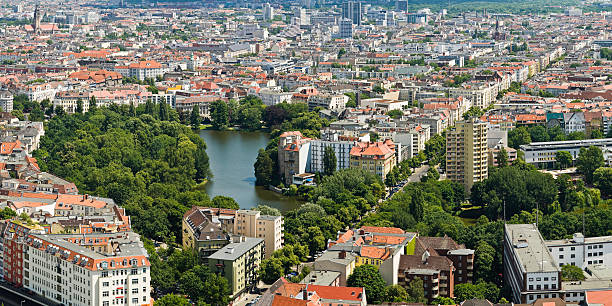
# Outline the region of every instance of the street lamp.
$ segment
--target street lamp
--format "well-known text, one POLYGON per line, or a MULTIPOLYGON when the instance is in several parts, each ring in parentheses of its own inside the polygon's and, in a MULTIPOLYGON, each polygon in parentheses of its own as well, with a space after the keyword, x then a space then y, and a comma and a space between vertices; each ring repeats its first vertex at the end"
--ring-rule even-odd
POLYGON ((27 301, 23 300, 20 302, 20 306, 23 306, 23 303, 27 301))

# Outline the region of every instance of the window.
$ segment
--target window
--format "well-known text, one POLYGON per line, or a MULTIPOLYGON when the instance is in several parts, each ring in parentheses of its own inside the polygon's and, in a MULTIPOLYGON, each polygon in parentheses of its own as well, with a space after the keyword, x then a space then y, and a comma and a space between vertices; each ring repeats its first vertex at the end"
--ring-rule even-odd
POLYGON ((132 303, 137 304, 138 302, 138 298, 132 298, 132 303))
POLYGON ((103 287, 108 287, 109 286, 109 282, 103 282, 102 286, 103 284, 103 287))
POLYGON ((575 250, 575 247, 571 247, 570 250, 573 251, 575 250))
POLYGON ((529 290, 533 290, 533 285, 529 285, 529 290))
POLYGON ((592 246, 588 246, 589 251, 591 248, 592 250, 592 246))
POLYGON ((132 294, 137 294, 138 292, 138 288, 133 288, 132 290, 132 294))
POLYGON ((560 254, 562 255, 559 255, 559 258, 562 259, 564 258, 564 255, 560 254))
POLYGON ((103 271, 102 273, 102 277, 108 277, 108 271, 103 271))
POLYGON ((138 284, 138 279, 134 278, 133 280, 132 278, 132 284, 138 284))
POLYGON ((102 294, 103 297, 108 297, 109 295, 109 291, 103 291, 102 294))
POLYGON ((564 251, 564 248, 559 248, 559 251, 562 251, 560 252, 564 251))
POLYGON ((571 254, 570 258, 571 256, 571 258, 575 258, 575 254, 571 254))
POLYGON ((109 306, 109 301, 103 301, 102 304, 104 306, 109 306))

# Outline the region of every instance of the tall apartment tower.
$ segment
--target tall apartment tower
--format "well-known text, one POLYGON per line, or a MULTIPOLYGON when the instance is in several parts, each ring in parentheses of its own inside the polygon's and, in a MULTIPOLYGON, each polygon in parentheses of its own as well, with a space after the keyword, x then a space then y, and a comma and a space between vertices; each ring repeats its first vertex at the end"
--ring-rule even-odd
POLYGON ((362 6, 361 2, 347 1, 349 2, 344 2, 342 5, 342 18, 344 18, 351 19, 353 24, 358 25, 362 25, 362 6))
POLYGON ((268 3, 266 3, 263 8, 263 16, 264 20, 270 20, 274 19, 274 8, 268 3))
POLYGON ((456 126, 447 132, 446 159, 446 171, 448 179, 464 184, 466 192, 469 192, 474 183, 486 179, 488 175, 487 123, 473 118, 472 119, 457 122, 456 126))

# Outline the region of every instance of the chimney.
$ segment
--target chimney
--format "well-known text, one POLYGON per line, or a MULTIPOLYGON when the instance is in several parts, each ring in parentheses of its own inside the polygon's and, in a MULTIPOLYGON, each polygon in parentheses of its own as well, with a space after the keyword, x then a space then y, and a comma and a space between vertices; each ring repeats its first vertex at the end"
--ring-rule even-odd
POLYGON ((346 257, 346 251, 342 250, 339 254, 339 259, 345 259, 346 257))

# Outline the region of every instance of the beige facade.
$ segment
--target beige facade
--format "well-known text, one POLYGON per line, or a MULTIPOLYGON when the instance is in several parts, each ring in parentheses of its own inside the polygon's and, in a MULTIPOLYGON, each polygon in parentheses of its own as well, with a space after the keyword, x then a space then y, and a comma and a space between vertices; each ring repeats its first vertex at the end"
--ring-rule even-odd
POLYGON ((469 192, 474 183, 486 179, 488 174, 487 122, 471 119, 470 120, 457 122, 456 126, 447 132, 446 163, 446 170, 447 178, 463 184, 467 192, 469 192))
POLYGON ((365 143, 358 143, 351 149, 350 156, 350 168, 362 169, 378 176, 384 181, 387 175, 397 163, 397 159, 395 153, 395 146, 392 141, 386 140, 385 142, 365 143))
POLYGON ((265 243, 265 257, 269 258, 273 252, 281 248, 283 243, 283 220, 281 216, 273 216, 261 215, 259 211, 249 210, 237 210, 234 225, 234 234, 244 236, 264 239, 265 243))

